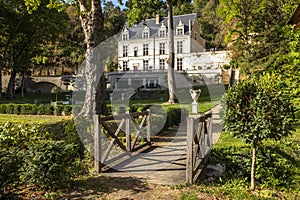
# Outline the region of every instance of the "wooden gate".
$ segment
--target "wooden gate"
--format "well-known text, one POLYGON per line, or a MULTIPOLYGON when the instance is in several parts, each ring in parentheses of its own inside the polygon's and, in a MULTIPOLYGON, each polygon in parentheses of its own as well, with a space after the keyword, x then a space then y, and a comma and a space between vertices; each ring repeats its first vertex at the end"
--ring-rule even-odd
POLYGON ((187 149, 186 172, 186 183, 189 185, 193 184, 201 173, 201 166, 208 153, 210 152, 212 145, 212 112, 205 114, 193 115, 189 115, 187 119, 187 149))
POLYGON ((100 172, 104 164, 107 160, 112 149, 114 145, 116 145, 126 152, 132 152, 145 146, 151 144, 150 121, 150 110, 145 111, 145 112, 121 114, 122 115, 100 117, 99 115, 96 115, 94 120, 95 124, 94 139, 94 155, 95 159, 94 166, 96 172, 100 172), (110 141, 105 150, 101 153, 101 135, 105 130, 110 141), (119 122, 117 127, 113 130, 108 123, 115 123, 115 120, 119 122), (143 137, 141 135, 146 135, 144 143, 138 145, 138 140, 143 137), (121 133, 125 134, 125 141, 120 139, 119 134, 121 133), (140 124, 134 119, 139 118, 140 124), (133 127, 136 132, 134 132, 133 127))

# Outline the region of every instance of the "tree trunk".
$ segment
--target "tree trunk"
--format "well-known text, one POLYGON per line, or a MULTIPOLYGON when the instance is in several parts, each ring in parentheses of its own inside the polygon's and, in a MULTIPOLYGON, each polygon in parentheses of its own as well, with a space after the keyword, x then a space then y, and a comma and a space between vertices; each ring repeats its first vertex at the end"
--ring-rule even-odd
POLYGON ((86 80, 86 92, 84 105, 81 113, 90 115, 91 114, 107 114, 106 103, 105 105, 106 93, 106 83, 103 72, 104 72, 103 66, 99 64, 99 60, 96 59, 99 58, 98 52, 95 48, 102 42, 103 38, 103 23, 104 19, 100 0, 92 0, 90 10, 86 0, 79 0, 80 8, 81 16, 80 14, 81 23, 84 33, 85 37, 85 41, 87 45, 86 58, 85 74, 86 80))
POLYGON ((2 100, 2 69, 0 65, 0 100, 2 100))
POLYGON ((21 86, 21 99, 25 98, 24 97, 25 83, 25 73, 22 73, 22 77, 21 86))
POLYGON ((169 50, 169 54, 168 65, 169 63, 168 70, 168 79, 169 95, 169 99, 168 103, 170 104, 174 104, 175 102, 175 91, 174 72, 174 32, 173 21, 172 4, 172 0, 167 0, 168 19, 168 34, 169 50))
POLYGON ((254 190, 255 188, 255 178, 256 162, 256 157, 257 149, 255 145, 253 148, 252 164, 251 171, 251 189, 254 190))
POLYGON ((13 99, 15 95, 15 87, 16 71, 14 70, 12 70, 9 82, 7 89, 7 98, 9 99, 13 99))

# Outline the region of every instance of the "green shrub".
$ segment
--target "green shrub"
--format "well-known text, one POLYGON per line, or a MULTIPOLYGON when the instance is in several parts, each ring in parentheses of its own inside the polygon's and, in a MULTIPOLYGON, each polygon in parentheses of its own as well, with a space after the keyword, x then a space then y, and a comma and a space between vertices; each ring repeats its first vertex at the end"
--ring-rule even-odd
POLYGON ((14 114, 14 104, 8 104, 6 105, 6 109, 5 113, 8 114, 14 114))
POLYGON ((54 107, 53 106, 49 104, 50 105, 45 105, 45 107, 44 114, 47 115, 53 115, 54 113, 54 107))
POLYGON ((44 115, 45 114, 45 110, 46 108, 44 107, 47 107, 43 104, 39 104, 37 108, 37 114, 40 115, 44 115))
POLYGON ((29 144, 27 152, 24 158, 24 167, 26 170, 23 175, 24 179, 27 183, 33 183, 38 187, 42 189, 49 189, 51 190, 68 186, 71 177, 77 175, 76 168, 78 165, 74 164, 75 160, 77 156, 75 151, 76 145, 72 144, 69 144, 64 141, 44 140, 40 140, 39 142, 31 143, 29 144))
POLYGON ((37 114, 37 105, 35 104, 21 104, 20 107, 20 114, 25 115, 33 115, 37 114))
POLYGON ((5 114, 6 112, 6 104, 0 104, 0 114, 5 114))
POLYGON ((19 156, 21 152, 16 150, 16 148, 10 148, 8 149, 0 148, 0 195, 0 199, 5 199, 5 189, 11 185, 19 181, 19 170, 22 162, 21 161, 22 156, 19 156))
POLYGON ((15 187, 14 183, 18 181, 23 184, 31 183, 38 187, 45 189, 53 189, 65 187, 69 187, 69 182, 70 178, 86 172, 82 160, 85 156, 84 146, 81 142, 76 130, 74 122, 71 120, 67 120, 67 121, 49 125, 31 124, 22 123, 20 124, 7 123, 3 125, 0 125, 0 179, 0 199, 3 197, 6 187, 15 187))
POLYGON ((62 115, 63 107, 62 105, 56 105, 54 108, 54 114, 58 116, 62 115))
POLYGON ((295 108, 291 101, 290 102, 291 97, 289 93, 283 89, 284 82, 283 82, 277 77, 271 74, 265 74, 265 75, 242 81, 229 89, 222 100, 223 108, 221 112, 223 116, 224 131, 232 134, 236 137, 240 138, 252 147, 253 153, 251 177, 251 189, 255 189, 255 167, 257 150, 263 147, 263 142, 269 139, 277 141, 291 134, 294 129, 293 124, 295 116, 295 108))
POLYGON ((13 105, 14 109, 14 114, 20 114, 20 104, 15 104, 13 105))
POLYGON ((20 110, 20 114, 24 115, 29 114, 31 113, 29 112, 33 109, 32 108, 31 104, 23 104, 22 106, 21 104, 20 110))
POLYGON ((186 111, 181 109, 182 108, 176 107, 166 107, 165 109, 167 113, 167 118, 165 126, 165 130, 166 129, 175 125, 179 125, 182 120, 184 116, 180 115, 183 113, 181 112, 186 113, 186 111))
POLYGON ((68 105, 65 105, 63 108, 63 112, 65 116, 71 115, 72 113, 72 106, 68 105))

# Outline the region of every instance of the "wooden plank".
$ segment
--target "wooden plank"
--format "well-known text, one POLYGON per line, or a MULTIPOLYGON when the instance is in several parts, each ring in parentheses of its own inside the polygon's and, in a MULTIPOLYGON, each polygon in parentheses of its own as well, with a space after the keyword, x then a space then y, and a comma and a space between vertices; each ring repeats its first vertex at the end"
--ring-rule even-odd
POLYGON ((117 137, 113 134, 112 133, 113 131, 107 126, 108 125, 104 123, 106 122, 101 122, 101 124, 108 132, 113 139, 115 139, 115 143, 117 143, 121 149, 125 151, 127 150, 125 146, 123 144, 119 139, 118 137, 117 137))
POLYGON ((129 115, 126 116, 128 116, 125 120, 125 125, 126 141, 126 147, 127 151, 131 151, 132 150, 131 145, 131 139, 130 124, 130 120, 129 115))
POLYGON ((193 184, 193 139, 194 135, 193 131, 194 124, 194 120, 193 118, 189 116, 187 119, 187 149, 186 166, 186 184, 189 185, 193 184))
POLYGON ((93 116, 94 128, 94 168, 97 174, 101 172, 101 129, 99 119, 99 115, 95 115, 93 116))
POLYGON ((135 125, 138 130, 136 134, 134 139, 133 140, 131 149, 133 149, 141 132, 142 132, 141 129, 145 122, 146 121, 147 115, 145 115, 142 120, 141 124, 139 126, 134 122, 135 125))
POLYGON ((136 117, 145 115, 149 115, 149 111, 142 111, 144 112, 140 112, 130 113, 131 118, 132 117, 136 117))
POLYGON ((147 109, 148 113, 147 118, 147 135, 146 139, 147 137, 147 142, 150 143, 151 141, 151 122, 150 115, 151 117, 150 109, 147 109))
MULTIPOLYGON (((110 143, 107 148, 101 160, 102 163, 104 163, 108 156, 112 148, 115 143, 116 139, 113 138, 110 142, 110 143)), ((124 124, 125 120, 123 119, 120 123, 114 135, 117 137, 120 132, 122 127, 124 124)))

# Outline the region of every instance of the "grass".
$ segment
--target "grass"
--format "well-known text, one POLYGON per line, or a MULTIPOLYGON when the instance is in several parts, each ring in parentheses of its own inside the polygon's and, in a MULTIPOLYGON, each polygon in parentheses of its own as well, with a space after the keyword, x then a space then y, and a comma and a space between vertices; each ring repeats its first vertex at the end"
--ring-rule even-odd
POLYGON ((211 164, 219 164, 226 166, 226 170, 220 178, 213 177, 205 177, 197 184, 199 192, 211 193, 220 198, 231 199, 300 199, 300 192, 298 191, 300 183, 300 124, 299 122, 295 124, 296 131, 290 136, 280 141, 265 141, 263 151, 271 157, 271 161, 263 156, 261 151, 258 152, 259 154, 257 161, 257 170, 256 174, 257 182, 257 188, 254 192, 249 189, 250 183, 251 153, 251 148, 239 139, 235 138, 228 134, 222 133, 220 138, 213 150, 209 162, 211 164))
POLYGON ((60 122, 66 119, 68 119, 71 117, 59 116, 55 116, 37 115, 22 115, 4 114, 0 114, 0 123, 10 122, 15 123, 20 123, 24 122, 29 123, 42 123, 51 124, 60 122))

